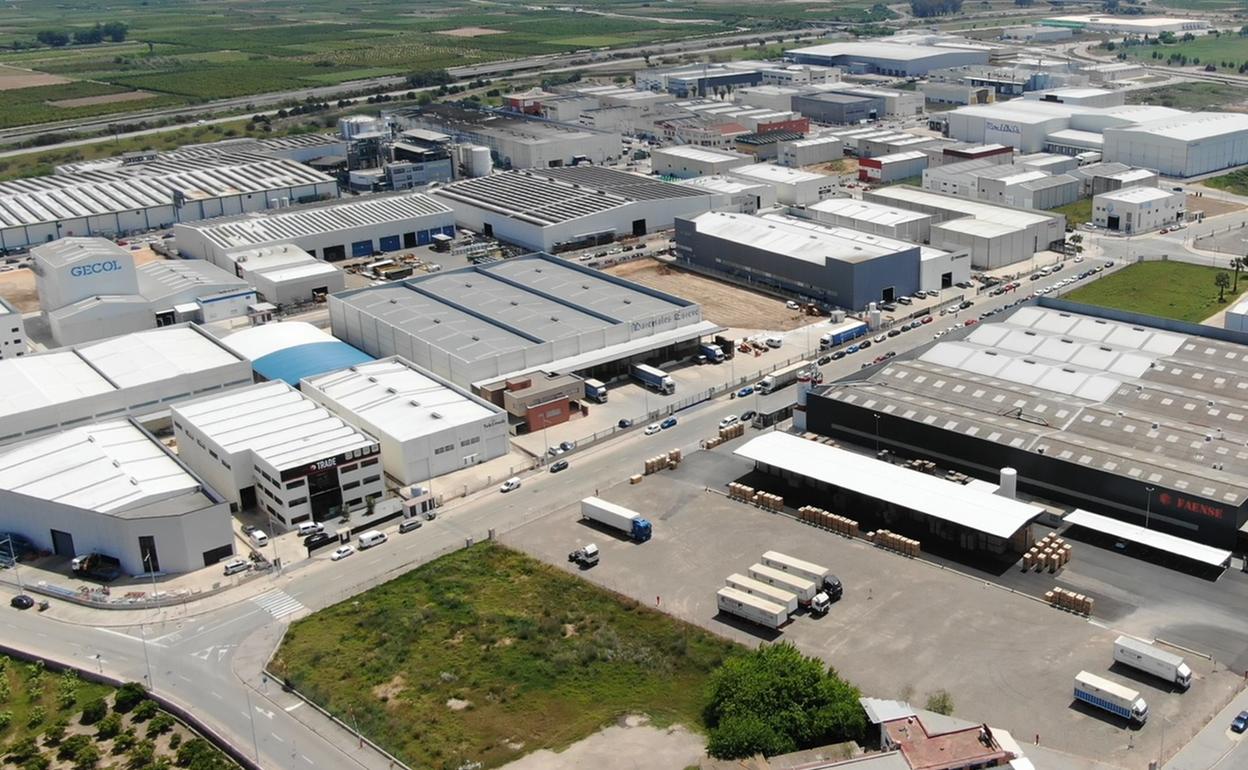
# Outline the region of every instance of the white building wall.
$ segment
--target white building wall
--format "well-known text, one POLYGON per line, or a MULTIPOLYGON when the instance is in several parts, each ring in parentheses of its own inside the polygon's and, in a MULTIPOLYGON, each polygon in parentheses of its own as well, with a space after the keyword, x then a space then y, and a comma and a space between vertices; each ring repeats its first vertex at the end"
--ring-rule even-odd
POLYGON ((1182 221, 1186 204, 1186 196, 1182 193, 1168 193, 1166 198, 1142 202, 1114 200, 1112 194, 1098 195, 1093 198, 1093 223, 1097 226, 1125 233, 1134 234, 1154 231, 1182 221), (1117 226, 1111 226, 1111 217, 1117 217, 1117 226))
POLYGON ((25 331, 23 316, 15 311, 5 312, 4 303, 0 301, 0 360, 7 358, 13 358, 26 355, 29 350, 29 346, 25 331))
POLYGON ((971 273, 971 257, 968 251, 957 251, 930 258, 922 258, 920 262, 920 284, 919 288, 925 291, 940 291, 942 287, 942 278, 945 273, 951 273, 951 283, 969 282, 971 273))

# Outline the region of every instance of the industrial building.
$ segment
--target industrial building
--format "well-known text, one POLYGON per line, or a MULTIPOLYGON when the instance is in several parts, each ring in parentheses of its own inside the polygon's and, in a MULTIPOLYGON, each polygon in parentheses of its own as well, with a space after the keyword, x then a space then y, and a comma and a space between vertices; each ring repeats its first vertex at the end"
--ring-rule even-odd
POLYGON ((884 98, 859 94, 837 93, 815 93, 796 96, 792 99, 793 108, 812 121, 832 125, 846 125, 879 120, 885 113, 884 98))
POLYGON ((715 210, 737 213, 752 214, 764 209, 777 207, 777 192, 774 186, 761 182, 753 182, 721 176, 703 176, 680 181, 679 183, 703 191, 726 197, 727 202, 715 205, 715 210))
POLYGON ((792 98, 808 91, 805 87, 766 84, 757 86, 735 89, 733 95, 734 101, 739 104, 751 105, 755 107, 784 111, 793 110, 792 98))
POLYGON ((158 260, 136 265, 133 253, 106 239, 69 237, 31 248, 41 309, 56 345, 64 346, 130 333, 175 323, 192 322, 206 323, 245 315, 256 300, 256 291, 245 281, 204 260, 158 260))
POLYGON ((180 254, 207 260, 228 270, 234 270, 234 263, 229 254, 279 244, 293 245, 320 259, 333 261, 413 248, 432 243, 434 235, 455 235, 453 212, 446 205, 424 194, 410 193, 367 198, 200 223, 175 226, 174 234, 180 254))
POLYGON ((1112 107, 1125 105, 1125 91, 1090 87, 1062 87, 1046 90, 1028 91, 1023 96, 1024 100, 1039 101, 1097 107, 1112 107))
POLYGON ((222 344, 249 361, 257 381, 282 381, 297 389, 304 379, 345 368, 371 362, 373 357, 306 322, 284 321, 255 326, 232 333, 223 338, 222 344))
POLYGON ((606 381, 626 374, 631 362, 663 363, 688 358, 700 340, 722 328, 703 319, 700 305, 544 253, 331 295, 329 305, 334 336, 377 357, 397 355, 462 387, 530 372, 582 373, 606 381))
POLYGON ((757 161, 750 155, 726 150, 688 145, 677 145, 656 148, 651 151, 652 172, 656 175, 681 179, 724 174, 731 169, 740 166, 751 165, 757 161))
POLYGON ((177 152, 155 154, 149 161, 96 163, 87 168, 59 170, 53 175, 0 183, 0 251, 10 251, 69 236, 115 236, 167 227, 174 224, 267 209, 339 195, 335 179, 294 161, 257 154, 238 154, 177 152))
POLYGON ((859 180, 874 184, 888 184, 911 178, 920 178, 927 166, 929 156, 919 151, 908 151, 883 155, 876 157, 864 157, 859 160, 859 180))
POLYGON ((821 135, 779 143, 777 161, 782 166, 797 168, 836 161, 844 157, 844 142, 838 135, 821 135))
POLYGON ((1008 206, 1033 209, 1050 209, 1071 203, 1082 197, 1082 183, 1078 178, 1067 174, 1053 174, 1040 168, 1060 165, 1043 161, 1027 163, 996 164, 986 160, 974 160, 940 166, 923 172, 923 189, 1008 206))
POLYGON ((707 191, 664 182, 650 177, 604 168, 588 166, 511 172, 458 182, 436 190, 435 197, 454 211, 455 220, 460 226, 528 249, 551 252, 609 242, 619 237, 639 236, 670 227, 674 217, 713 209, 723 198, 707 191))
POLYGON ((440 377, 423 371, 399 357, 391 357, 303 380, 302 393, 348 422, 378 439, 384 471, 400 485, 411 485, 505 455, 509 451, 508 420, 503 410, 440 377))
POLYGON ((1186 194, 1152 187, 1134 187, 1096 195, 1093 199, 1092 223, 1111 231, 1131 235, 1148 232, 1183 222, 1186 214, 1186 194))
POLYGON ((1210 26, 1209 20, 1201 19, 1109 14, 1105 15, 1071 15, 1047 18, 1040 21, 1040 25, 1091 32, 1136 34, 1156 36, 1163 32, 1181 33, 1206 31, 1210 26))
POLYGON ((1001 36, 1003 40, 1037 44, 1041 44, 1068 40, 1073 37, 1073 32, 1070 28, 1034 25, 1027 25, 1015 27, 1009 27, 1003 30, 1001 36))
POLYGON ((932 215, 851 198, 832 198, 806 207, 800 214, 824 225, 848 228, 881 236, 916 243, 928 242, 932 215))
POLYGON ((652 91, 665 91, 682 98, 711 95, 742 87, 757 86, 763 83, 762 69, 749 62, 728 62, 723 64, 686 66, 673 69, 649 68, 635 71, 634 79, 637 88, 652 91))
POLYGON ((345 273, 332 265, 320 260, 293 244, 283 243, 227 252, 224 259, 233 263, 234 273, 253 288, 262 300, 280 307, 324 300, 329 294, 345 289, 345 273))
POLYGON ((38 548, 65 558, 97 552, 118 559, 122 570, 131 575, 181 573, 212 565, 234 554, 228 503, 140 425, 120 418, 73 428, 0 450, 0 529, 27 537, 38 548))
POLYGON ((1207 327, 1166 321, 1164 329, 1141 315, 1078 313, 1071 305, 1044 299, 931 346, 889 362, 864 378, 855 376, 807 399, 807 429, 920 457, 988 479, 996 479, 1002 467, 1016 469, 1019 488, 1153 530, 1225 549, 1227 559, 1247 518, 1248 437, 1239 422, 1248 410, 1240 385, 1248 381, 1248 345, 1210 336, 1207 327))
POLYGON ((1091 196, 1133 187, 1158 187, 1160 179, 1157 173, 1146 169, 1132 168, 1120 163, 1102 163, 1087 164, 1069 173, 1081 181, 1084 195, 1091 196))
POLYGON ((24 356, 29 350, 29 345, 25 330, 24 320, 21 313, 12 305, 0 296, 0 360, 24 356))
POLYGON ((210 484, 228 501, 232 510, 257 509, 267 514, 275 531, 283 531, 302 522, 331 520, 365 505, 368 499, 380 499, 384 492, 379 443, 283 382, 268 382, 178 404, 171 411, 179 458, 210 484))
POLYGON ((788 50, 785 55, 797 64, 811 64, 836 67, 848 72, 877 74, 904 77, 925 76, 930 70, 978 64, 988 64, 988 52, 979 49, 942 47, 930 45, 909 45, 891 42, 873 41, 869 42, 838 42, 788 50))
POLYGON ((150 416, 166 410, 169 404, 194 396, 249 384, 253 381, 249 363, 195 325, 180 325, 136 333, 71 348, 48 351, 0 361, 0 444, 12 443, 89 422, 150 416))
POLYGON ((832 176, 788 168, 768 163, 760 163, 752 165, 733 168, 728 173, 729 177, 757 183, 769 184, 775 188, 778 202, 788 205, 803 206, 817 202, 833 195, 837 185, 837 178, 832 176))
POLYGON ((1030 258, 1037 252, 1060 246, 1064 241, 1065 219, 1063 215, 1008 207, 931 192, 903 185, 867 191, 863 195, 863 200, 932 215, 934 219, 930 229, 930 246, 954 252, 966 250, 970 252, 973 268, 992 269, 1030 258))
POLYGON ((1248 163, 1248 114, 1199 112, 1149 120, 1126 126, 1105 127, 1103 159, 1154 170, 1163 175, 1184 178, 1242 165, 1248 163))
POLYGON ((947 113, 948 135, 954 139, 970 142, 994 143, 1013 147, 1024 153, 1034 153, 1044 150, 1047 134, 1071 127, 1071 116, 1077 112, 1094 109, 1051 102, 1024 100, 987 105, 978 105, 960 108, 947 113))
POLYGON ((881 116, 904 118, 922 114, 924 106, 924 97, 916 91, 891 89, 881 87, 857 85, 850 83, 837 82, 829 84, 812 86, 806 89, 807 93, 831 93, 880 99, 883 107, 881 116))

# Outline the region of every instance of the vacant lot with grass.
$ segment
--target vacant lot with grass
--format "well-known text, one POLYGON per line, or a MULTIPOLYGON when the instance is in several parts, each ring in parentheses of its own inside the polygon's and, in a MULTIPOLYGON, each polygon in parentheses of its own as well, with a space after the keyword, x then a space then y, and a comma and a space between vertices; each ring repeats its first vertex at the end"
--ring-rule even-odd
POLYGON ((1235 194, 1248 196, 1248 169, 1240 169, 1227 174, 1207 179, 1202 182, 1203 185, 1235 194))
POLYGON ((624 714, 645 713, 658 725, 677 723, 699 727, 709 674, 740 647, 496 544, 481 543, 423 566, 391 582, 293 624, 271 665, 298 689, 344 719, 358 721, 359 729, 414 768, 454 768, 472 760, 493 768, 533 750, 568 746, 624 714))
POLYGON ((1086 198, 1052 209, 1053 213, 1065 215, 1068 226, 1075 226, 1092 220, 1092 198, 1086 198))
MULTIPOLYGON (((1225 304, 1218 301, 1219 290, 1215 284, 1215 276, 1223 270, 1181 262, 1157 261, 1134 264, 1073 291, 1063 297, 1068 300, 1185 321, 1200 322, 1228 306, 1233 296, 1227 288, 1225 304)), ((1248 282, 1241 273, 1241 290, 1248 288, 1248 282)))
MULTIPOLYGON (((1190 111, 1225 110, 1248 111, 1248 89, 1213 82, 1184 82, 1157 88, 1132 90, 1127 92, 1127 103, 1161 106, 1190 111)), ((1248 39, 1244 39, 1243 45, 1248 48, 1248 39)))

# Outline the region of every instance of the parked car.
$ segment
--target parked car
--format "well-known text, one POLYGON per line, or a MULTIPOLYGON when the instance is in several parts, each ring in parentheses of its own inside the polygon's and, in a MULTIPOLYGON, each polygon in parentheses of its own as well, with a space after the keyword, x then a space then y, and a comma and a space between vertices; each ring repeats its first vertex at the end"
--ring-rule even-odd
POLYGON ((518 489, 521 485, 521 480, 517 477, 511 477, 504 482, 500 487, 500 492, 505 493, 518 489))
POLYGON ((633 426, 634 422, 632 419, 623 418, 618 421, 617 425, 620 429, 625 429, 633 426))
POLYGON ((817 365, 822 366, 829 364, 833 359, 831 355, 825 355, 817 358, 817 365))
POLYGON ((894 329, 890 329, 887 333, 887 337, 892 338, 900 335, 901 331, 895 327, 894 329))
POLYGON ((560 460, 550 465, 550 473, 557 473, 567 469, 569 466, 568 460, 560 460))
POLYGON ((973 306, 974 303, 968 300, 965 300, 959 304, 959 308, 963 310, 967 309, 973 306))
POLYGON ((831 355, 832 360, 839 360, 845 357, 848 353, 844 350, 838 350, 831 355))
POLYGON ((236 557, 229 560, 224 563, 224 575, 228 576, 251 569, 251 562, 246 559, 236 557))
POLYGON ((795 310, 800 309, 800 305, 796 301, 790 300, 786 302, 786 308, 788 309, 795 310))
POLYGON ((657 423, 653 423, 645 427, 644 434, 648 436, 653 435, 658 433, 662 430, 661 426, 657 423))
POLYGON ((10 604, 11 607, 21 610, 27 610, 34 606, 35 602, 31 597, 25 594, 18 594, 11 599, 10 604))
POLYGON ((884 334, 880 334, 875 337, 873 341, 876 343, 881 343, 887 340, 887 336, 884 334))
POLYGON ((897 302, 903 305, 909 305, 913 304, 913 299, 908 296, 897 297, 897 302))
POLYGON ((317 532, 305 538, 303 542, 304 547, 309 550, 313 550, 324 546, 332 542, 337 541, 337 537, 331 534, 322 532, 317 532))
POLYGON ((855 344, 847 348, 844 352, 847 354, 852 354, 856 353, 860 350, 860 346, 855 344))
POLYGON ((930 316, 924 316, 921 320, 920 324, 927 324, 932 322, 933 320, 932 316, 928 315, 930 316))
POLYGON ((355 553, 355 549, 349 545, 343 545, 336 549, 331 556, 331 561, 337 561, 345 558, 355 553))
POLYGON ((569 441, 564 441, 559 444, 560 449, 566 452, 572 451, 576 446, 575 442, 569 441))
MULTIPOLYGON (((1244 733, 1247 728, 1248 730, 1248 711, 1241 711, 1232 721, 1231 726, 1231 730, 1236 733, 1244 733)), ((22 597, 15 597, 15 600, 22 597)))
POLYGON ((671 416, 662 421, 660 425, 661 429, 668 429, 676 426, 678 422, 677 418, 675 416, 671 416))
POLYGON ((719 421, 719 428, 726 428, 738 422, 740 418, 736 415, 728 415, 719 421))
POLYGON ((300 536, 305 536, 325 531, 323 523, 309 521, 299 523, 297 527, 297 534, 300 536))
POLYGON ((757 414, 757 412, 753 410, 749 410, 742 413, 740 417, 742 422, 748 422, 754 419, 757 414))
POLYGON ((896 305, 892 303, 885 303, 880 306, 880 309, 886 312, 895 312, 897 309, 896 305))
POLYGON ((965 320, 964 325, 969 327, 977 324, 979 319, 972 319, 974 318, 965 320))
POLYGON ((873 343, 870 339, 864 339, 858 346, 858 350, 863 350, 867 349, 871 347, 873 343))

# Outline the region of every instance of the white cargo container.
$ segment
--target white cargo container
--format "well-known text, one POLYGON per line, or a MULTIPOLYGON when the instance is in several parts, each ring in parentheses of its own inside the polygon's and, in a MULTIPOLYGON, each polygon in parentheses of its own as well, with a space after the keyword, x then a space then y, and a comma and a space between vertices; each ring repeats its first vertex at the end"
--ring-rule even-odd
POLYGON ((818 592, 818 588, 814 582, 796 575, 778 570, 763 564, 755 564, 749 568, 748 573, 751 578, 796 594, 801 606, 808 606, 818 592))
POLYGON ((735 572, 726 579, 727 586, 784 606, 789 613, 797 612, 798 607, 798 596, 794 593, 735 572))
POLYGON ((652 528, 650 522, 639 513, 596 497, 586 497, 581 502, 581 511, 582 517, 626 533, 636 542, 643 542, 651 538, 652 528))
POLYGON ((1120 635, 1114 642, 1113 656, 1115 661, 1152 675, 1177 685, 1185 689, 1191 685, 1192 672, 1181 656, 1161 650, 1142 640, 1120 635))
POLYGON ((815 582, 817 586, 828 594, 830 599, 834 601, 841 598, 843 590, 840 580, 827 568, 776 551, 768 551, 763 556, 761 562, 770 567, 806 578, 815 582))
POLYGON ((783 606, 726 586, 717 592, 717 603, 719 610, 745 619, 771 629, 778 629, 788 621, 788 613, 783 606))
POLYGON ((1147 704, 1137 691, 1082 670, 1075 678, 1074 695, 1076 699, 1142 725, 1147 721, 1148 711, 1147 704))

